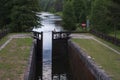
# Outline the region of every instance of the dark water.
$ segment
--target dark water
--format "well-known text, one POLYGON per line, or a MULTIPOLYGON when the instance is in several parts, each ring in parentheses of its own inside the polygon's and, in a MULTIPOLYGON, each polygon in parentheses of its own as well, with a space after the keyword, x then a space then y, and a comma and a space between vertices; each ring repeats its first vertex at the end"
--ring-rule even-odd
MULTIPOLYGON (((40 28, 32 29, 35 31, 39 32, 43 32, 43 67, 42 65, 43 69, 43 80, 52 80, 51 76, 52 78, 52 31, 62 31, 63 30, 60 24, 61 20, 62 20, 61 17, 54 15, 50 13, 44 12, 43 12, 39 14, 42 14, 37 16, 41 17, 42 20, 41 21, 42 26, 40 28)), ((54 80, 58 80, 56 75, 55 77, 54 75, 54 80)), ((61 80, 66 80, 65 77, 61 76, 62 77, 64 78, 61 80)), ((65 75, 64 73, 63 75, 65 75)))

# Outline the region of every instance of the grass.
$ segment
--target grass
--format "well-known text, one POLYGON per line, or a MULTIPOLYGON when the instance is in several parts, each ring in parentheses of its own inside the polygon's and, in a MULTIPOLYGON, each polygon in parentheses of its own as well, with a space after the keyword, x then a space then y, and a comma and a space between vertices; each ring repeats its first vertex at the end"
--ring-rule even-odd
POLYGON ((28 34, 29 35, 31 33, 11 33, 1 39, 0 40, 0 46, 4 44, 9 38, 9 36, 19 34, 28 34))
POLYGON ((82 28, 82 26, 78 26, 75 31, 80 32, 89 32, 90 29, 88 28, 82 28))
POLYGON ((106 45, 110 46, 116 50, 120 52, 120 47, 115 45, 115 44, 112 43, 104 40, 91 34, 88 35, 93 36, 97 39, 105 44, 108 44, 106 45))
POLYGON ((108 74, 112 77, 112 80, 119 80, 120 78, 119 74, 120 76, 120 55, 118 54, 117 54, 109 49, 100 44, 93 40, 89 39, 73 39, 73 41, 77 43, 84 51, 88 53, 88 55, 90 55, 96 63, 98 65, 102 66, 102 67, 106 72, 108 74))
POLYGON ((30 48, 32 41, 32 39, 30 38, 23 38, 19 39, 13 39, 4 49, 0 51, 0 80, 23 80, 24 73, 27 65, 28 57, 29 59, 30 48))

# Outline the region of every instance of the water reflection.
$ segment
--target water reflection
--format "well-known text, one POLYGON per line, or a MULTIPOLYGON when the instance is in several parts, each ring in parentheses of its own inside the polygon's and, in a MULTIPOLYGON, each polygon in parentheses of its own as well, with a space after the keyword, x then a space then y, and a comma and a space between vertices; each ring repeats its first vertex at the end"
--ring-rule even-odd
POLYGON ((42 26, 39 28, 34 28, 33 31, 42 32, 43 32, 43 67, 42 65, 43 69, 43 80, 67 80, 66 75, 66 73, 61 72, 62 66, 64 66, 64 64, 59 64, 59 61, 57 66, 57 64, 52 66, 52 31, 61 31, 63 30, 61 26, 61 17, 48 13, 44 12, 43 12, 39 14, 42 14, 37 16, 41 17, 41 22, 42 26), (55 67, 58 67, 59 70, 54 70, 55 67))
POLYGON ((62 20, 61 17, 55 15, 47 12, 42 12, 41 15, 39 15, 37 16, 41 17, 41 22, 42 26, 39 27, 41 28, 34 28, 33 31, 42 32, 43 32, 43 39, 44 37, 43 42, 44 40, 43 44, 43 48, 46 49, 50 49, 51 47, 51 41, 52 43, 51 39, 52 35, 51 36, 52 33, 50 32, 55 31, 62 31, 63 30, 60 24, 59 24, 61 21, 62 20))

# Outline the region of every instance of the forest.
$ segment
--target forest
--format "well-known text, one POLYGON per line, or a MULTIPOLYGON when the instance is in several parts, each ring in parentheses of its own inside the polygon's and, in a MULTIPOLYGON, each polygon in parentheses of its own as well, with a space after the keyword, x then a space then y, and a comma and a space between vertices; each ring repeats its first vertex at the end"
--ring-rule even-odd
POLYGON ((34 27, 40 24, 38 21, 39 20, 40 20, 38 16, 37 18, 36 12, 40 11, 39 1, 37 0, 0 0, 0 29, 8 29, 12 32, 23 32, 32 28, 33 27, 34 27))
POLYGON ((78 27, 83 23, 86 23, 87 20, 91 21, 90 22, 90 28, 104 33, 108 33, 114 30, 115 27, 118 31, 118 28, 120 31, 120 1, 116 0, 64 0, 63 9, 63 21, 65 28, 66 28, 70 30, 76 29, 78 27))
POLYGON ((54 12, 52 13, 57 12, 61 12, 63 9, 63 0, 40 0, 41 10, 43 11, 54 12))
POLYGON ((36 14, 38 12, 42 11, 46 11, 54 13, 60 12, 63 15, 61 16, 63 19, 63 27, 68 30, 75 30, 79 27, 80 27, 82 23, 87 23, 85 22, 89 21, 89 28, 92 29, 103 32, 104 33, 108 33, 116 29, 119 30, 120 30, 120 1, 118 0, 1 0, 0 7, 0 27, 1 29, 5 28, 9 28, 12 32, 20 32, 28 30, 34 28, 32 27, 36 27, 41 24, 39 23, 40 19, 36 14))

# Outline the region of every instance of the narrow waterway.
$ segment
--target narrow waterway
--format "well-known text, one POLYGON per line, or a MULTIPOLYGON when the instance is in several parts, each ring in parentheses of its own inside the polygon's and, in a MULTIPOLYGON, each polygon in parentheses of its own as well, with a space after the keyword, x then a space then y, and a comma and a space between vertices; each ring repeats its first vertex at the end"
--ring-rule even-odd
POLYGON ((33 29, 33 31, 42 32, 43 32, 43 67, 42 65, 43 71, 43 80, 53 80, 51 79, 52 77, 52 31, 62 31, 63 30, 60 24, 61 20, 61 17, 55 15, 47 12, 43 12, 39 13, 42 14, 37 16, 41 17, 41 22, 42 26, 40 26, 40 28, 33 29))

